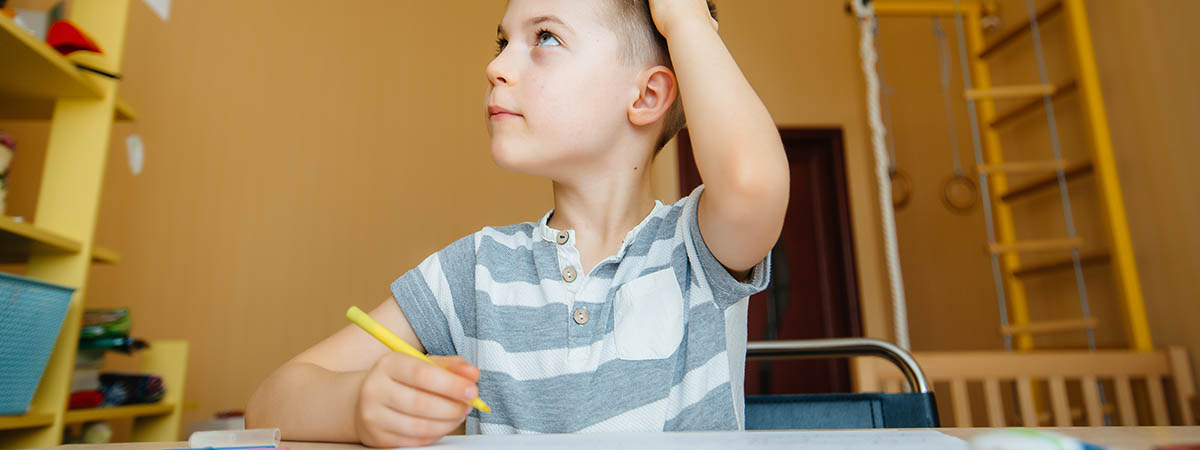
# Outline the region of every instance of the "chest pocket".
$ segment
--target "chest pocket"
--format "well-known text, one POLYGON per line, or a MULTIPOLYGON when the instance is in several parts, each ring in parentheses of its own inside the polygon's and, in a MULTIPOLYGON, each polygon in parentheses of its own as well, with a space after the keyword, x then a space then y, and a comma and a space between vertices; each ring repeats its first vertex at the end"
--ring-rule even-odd
POLYGON ((684 323, 684 303, 677 279, 672 269, 668 268, 635 279, 624 284, 616 294, 614 302, 614 338, 618 357, 627 360, 648 360, 666 358, 674 352, 681 342, 684 323))

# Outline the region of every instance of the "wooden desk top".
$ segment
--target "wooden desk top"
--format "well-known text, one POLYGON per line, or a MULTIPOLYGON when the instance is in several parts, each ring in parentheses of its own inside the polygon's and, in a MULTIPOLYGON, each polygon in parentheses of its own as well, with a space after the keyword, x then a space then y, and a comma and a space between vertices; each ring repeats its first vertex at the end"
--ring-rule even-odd
MULTIPOLYGON (((1097 444, 1112 448, 1133 450, 1140 449, 1152 449, 1160 446, 1185 444, 1200 445, 1200 426, 1189 426, 1185 427, 1085 427, 1063 428, 1038 428, 1073 436, 1097 444)), ((170 448, 184 448, 189 445, 185 442, 160 442, 158 443, 131 443, 92 445, 74 445, 55 447, 67 450, 160 450, 170 448)), ((280 446, 295 450, 353 450, 365 448, 359 445, 284 441, 280 446)), ((977 434, 993 430, 993 428, 941 428, 936 430, 965 440, 977 434)))

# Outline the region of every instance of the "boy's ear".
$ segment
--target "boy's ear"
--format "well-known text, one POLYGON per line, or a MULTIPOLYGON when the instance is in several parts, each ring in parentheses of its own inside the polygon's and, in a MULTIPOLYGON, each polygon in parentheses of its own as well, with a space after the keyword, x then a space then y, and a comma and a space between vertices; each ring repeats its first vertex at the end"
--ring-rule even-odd
POLYGON ((639 77, 637 98, 629 105, 627 113, 630 121, 634 126, 645 126, 650 125, 661 119, 668 111, 676 98, 677 87, 675 75, 669 68, 660 65, 644 70, 639 77))

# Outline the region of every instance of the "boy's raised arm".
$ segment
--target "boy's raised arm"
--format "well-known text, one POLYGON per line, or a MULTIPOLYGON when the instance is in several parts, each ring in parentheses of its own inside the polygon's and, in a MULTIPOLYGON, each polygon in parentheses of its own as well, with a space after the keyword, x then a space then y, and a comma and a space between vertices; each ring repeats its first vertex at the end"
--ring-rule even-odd
POLYGON ((706 244, 717 259, 734 275, 741 278, 769 252, 776 242, 782 229, 789 193, 789 168, 779 133, 766 108, 742 73, 718 34, 716 21, 711 17, 705 0, 650 0, 651 11, 656 25, 667 41, 688 123, 696 164, 706 188, 699 205, 699 225, 706 244))

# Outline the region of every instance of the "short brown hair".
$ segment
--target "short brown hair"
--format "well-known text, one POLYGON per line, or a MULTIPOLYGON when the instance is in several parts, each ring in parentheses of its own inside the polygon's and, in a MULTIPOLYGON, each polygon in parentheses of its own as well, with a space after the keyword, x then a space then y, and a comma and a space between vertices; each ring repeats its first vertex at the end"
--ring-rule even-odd
MULTIPOLYGON (((618 37, 622 42, 622 57, 626 63, 636 64, 649 62, 658 65, 662 65, 674 70, 666 39, 658 30, 653 21, 649 6, 649 0, 606 0, 611 4, 614 23, 618 37)), ((687 124, 681 97, 677 95, 676 99, 666 114, 662 131, 655 145, 656 154, 687 124)), ((714 19, 718 16, 713 0, 707 0, 708 8, 714 19)))

